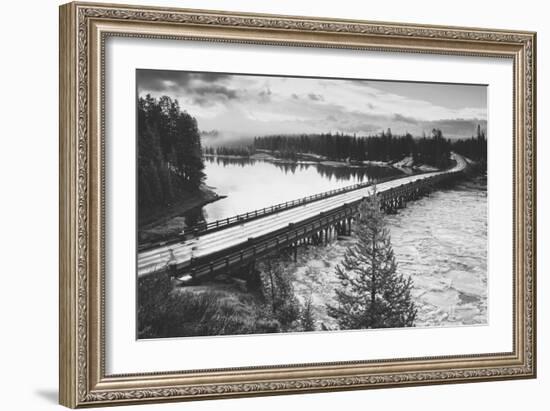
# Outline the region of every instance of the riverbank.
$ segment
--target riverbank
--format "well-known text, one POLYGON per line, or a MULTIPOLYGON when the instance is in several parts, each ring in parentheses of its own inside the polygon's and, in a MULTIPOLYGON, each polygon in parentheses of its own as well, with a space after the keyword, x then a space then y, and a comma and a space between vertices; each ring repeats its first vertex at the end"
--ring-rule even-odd
POLYGON ((189 221, 201 216, 189 216, 206 205, 227 197, 222 195, 218 195, 213 188, 203 184, 197 192, 184 192, 180 195, 180 199, 158 210, 148 213, 141 217, 141 222, 138 222, 138 243, 141 244, 165 240, 177 236, 189 223, 189 221))
POLYGON ((262 150, 248 156, 232 155, 204 154, 203 156, 208 159, 214 160, 216 159, 241 161, 262 161, 277 164, 304 165, 318 165, 328 167, 357 169, 373 167, 392 169, 410 175, 417 173, 429 172, 438 170, 438 168, 425 164, 415 164, 411 156, 408 156, 399 161, 379 161, 369 160, 359 161, 341 160, 330 159, 324 156, 310 153, 296 153, 295 158, 288 158, 278 157, 275 153, 268 150, 262 150))
POLYGON ((330 159, 324 156, 307 153, 297 153, 295 158, 288 158, 278 157, 274 154, 265 150, 247 156, 231 155, 204 154, 203 157, 213 159, 218 158, 232 160, 250 160, 263 161, 284 164, 318 164, 326 166, 339 167, 361 168, 362 167, 382 167, 393 168, 393 164, 391 162, 381 161, 356 161, 338 160, 330 159))

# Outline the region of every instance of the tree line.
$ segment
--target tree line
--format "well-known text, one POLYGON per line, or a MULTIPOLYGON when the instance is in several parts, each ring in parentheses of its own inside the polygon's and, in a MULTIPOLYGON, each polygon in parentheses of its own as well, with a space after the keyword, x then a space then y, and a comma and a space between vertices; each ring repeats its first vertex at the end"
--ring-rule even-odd
POLYGON ((298 160, 302 154, 316 154, 330 160, 347 160, 352 162, 371 161, 386 161, 391 162, 398 161, 408 156, 412 156, 415 164, 425 164, 440 168, 444 168, 450 165, 450 152, 453 151, 485 164, 487 153, 485 133, 478 124, 477 135, 468 139, 452 140, 445 138, 441 129, 433 129, 430 136, 423 135, 419 138, 415 138, 409 133, 402 135, 394 135, 390 128, 378 135, 362 137, 340 133, 333 134, 329 133, 293 135, 275 135, 255 137, 252 144, 248 146, 228 147, 209 147, 205 149, 205 154, 224 156, 250 156, 258 151, 265 150, 275 153, 279 157, 292 160, 298 160))
POLYGON ((413 136, 408 133, 402 136, 394 136, 390 129, 376 136, 360 137, 338 133, 305 134, 297 136, 279 135, 256 137, 253 143, 254 149, 264 149, 278 152, 283 156, 301 153, 310 153, 320 155, 331 160, 341 160, 348 159, 354 161, 362 161, 366 160, 377 161, 386 161, 399 160, 413 152, 415 145, 413 136))
POLYGON ((484 170, 487 166, 487 144, 486 133, 479 124, 477 127, 476 135, 468 139, 462 139, 453 142, 452 149, 458 153, 463 155, 479 163, 484 170))
POLYGON ((147 94, 145 97, 139 97, 137 105, 138 173, 138 203, 140 211, 160 208, 178 198, 184 193, 198 190, 205 176, 203 172, 204 167, 199 130, 196 119, 180 108, 178 101, 165 96, 156 99, 147 94))
POLYGON ((229 147, 221 146, 216 148, 212 147, 205 147, 203 151, 207 155, 230 156, 248 157, 254 153, 253 147, 247 146, 229 147))

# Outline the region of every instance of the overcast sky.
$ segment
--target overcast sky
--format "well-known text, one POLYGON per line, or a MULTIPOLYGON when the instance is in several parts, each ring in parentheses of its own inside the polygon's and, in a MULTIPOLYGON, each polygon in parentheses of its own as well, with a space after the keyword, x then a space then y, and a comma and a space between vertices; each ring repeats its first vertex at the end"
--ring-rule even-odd
POLYGON ((196 118, 202 131, 218 130, 220 142, 232 139, 259 135, 333 132, 356 133, 360 135, 372 135, 388 128, 395 134, 408 132, 418 137, 425 131, 428 135, 432 128, 440 128, 445 136, 453 138, 473 136, 478 123, 486 129, 487 109, 487 87, 482 85, 465 85, 310 78, 279 77, 155 70, 137 70, 137 86, 140 97, 149 94, 155 97, 166 95, 179 100, 180 107, 196 118))

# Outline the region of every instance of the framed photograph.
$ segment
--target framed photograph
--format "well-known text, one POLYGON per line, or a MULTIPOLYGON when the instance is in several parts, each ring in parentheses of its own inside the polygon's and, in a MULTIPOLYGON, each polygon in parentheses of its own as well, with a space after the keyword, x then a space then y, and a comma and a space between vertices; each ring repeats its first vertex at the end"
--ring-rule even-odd
POLYGON ((528 32, 99 4, 71 3, 60 7, 60 403, 68 407, 97 406, 159 401, 190 400, 524 378, 536 376, 535 157, 536 35, 528 32))

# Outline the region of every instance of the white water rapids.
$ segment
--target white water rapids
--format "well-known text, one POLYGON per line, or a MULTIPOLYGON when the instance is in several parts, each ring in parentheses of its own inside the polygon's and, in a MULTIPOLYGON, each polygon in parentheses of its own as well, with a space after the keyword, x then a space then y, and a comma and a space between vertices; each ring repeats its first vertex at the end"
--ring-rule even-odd
MULTIPOLYGON (((395 215, 386 215, 399 272, 411 276, 414 282, 413 297, 418 309, 415 326, 445 326, 483 324, 487 323, 487 192, 484 183, 468 183, 459 184, 452 188, 433 192, 429 196, 409 203, 395 215)), ((297 263, 293 264, 295 290, 302 301, 311 296, 317 320, 331 330, 337 328, 336 322, 326 314, 325 304, 334 302, 334 290, 339 284, 334 272, 346 249, 352 240, 347 237, 324 247, 309 247, 301 251, 297 263)))

